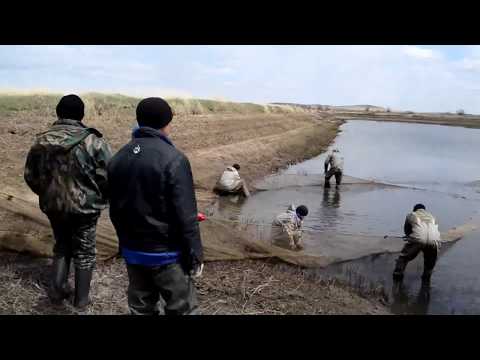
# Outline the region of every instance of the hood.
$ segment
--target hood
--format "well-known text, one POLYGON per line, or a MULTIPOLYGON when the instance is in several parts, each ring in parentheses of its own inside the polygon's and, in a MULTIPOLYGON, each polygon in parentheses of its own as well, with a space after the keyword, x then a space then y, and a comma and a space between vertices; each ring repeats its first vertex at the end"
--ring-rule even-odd
POLYGON ((287 208, 287 212, 290 213, 295 213, 296 215, 296 206, 293 204, 292 204, 287 208))
POLYGON ((53 126, 47 131, 37 135, 37 144, 42 146, 53 147, 63 151, 67 152, 81 142, 92 133, 102 138, 102 134, 95 129, 85 127, 81 122, 70 120, 61 119, 53 124, 53 126))

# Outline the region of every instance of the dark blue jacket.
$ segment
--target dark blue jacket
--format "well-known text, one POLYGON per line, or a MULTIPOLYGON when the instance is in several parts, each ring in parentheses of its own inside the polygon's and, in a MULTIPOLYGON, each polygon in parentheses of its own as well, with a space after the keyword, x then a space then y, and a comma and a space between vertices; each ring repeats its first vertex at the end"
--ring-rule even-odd
POLYGON ((164 253, 179 252, 182 263, 186 271, 193 269, 196 264, 203 262, 203 252, 197 215, 197 208, 191 168, 188 158, 181 152, 175 148, 169 139, 159 131, 148 127, 142 127, 134 132, 133 139, 114 155, 108 166, 108 172, 110 203, 110 216, 119 238, 120 248, 146 253, 164 253))

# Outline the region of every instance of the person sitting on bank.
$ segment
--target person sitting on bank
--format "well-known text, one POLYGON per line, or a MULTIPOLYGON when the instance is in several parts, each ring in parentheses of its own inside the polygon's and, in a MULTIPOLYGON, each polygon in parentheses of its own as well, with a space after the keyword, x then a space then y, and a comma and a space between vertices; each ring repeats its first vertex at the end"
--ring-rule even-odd
POLYGON ((325 186, 326 188, 330 187, 330 178, 335 175, 336 185, 338 187, 341 183, 343 172, 344 157, 340 155, 339 149, 334 149, 327 157, 324 164, 325 182, 325 186), (330 170, 329 168, 330 165, 330 170))
POLYGON ((272 242, 275 244, 280 244, 288 242, 289 246, 292 250, 298 249, 299 250, 303 249, 302 240, 302 230, 303 220, 308 214, 308 207, 302 205, 295 207, 292 203, 285 212, 278 215, 273 222, 272 242))
POLYGON ((240 168, 240 164, 234 164, 234 165, 227 167, 220 178, 215 186, 214 190, 218 193, 222 195, 226 195, 244 193, 245 197, 249 197, 250 193, 246 185, 245 180, 241 179, 241 178, 238 172, 240 168))
POLYGON ((436 262, 441 239, 436 220, 431 213, 427 212, 424 204, 416 204, 413 211, 407 215, 404 226, 404 231, 407 238, 407 242, 396 262, 396 266, 393 274, 394 280, 402 280, 406 266, 412 260, 422 251, 424 256, 424 271, 422 277, 422 281, 429 281, 431 277, 436 262))

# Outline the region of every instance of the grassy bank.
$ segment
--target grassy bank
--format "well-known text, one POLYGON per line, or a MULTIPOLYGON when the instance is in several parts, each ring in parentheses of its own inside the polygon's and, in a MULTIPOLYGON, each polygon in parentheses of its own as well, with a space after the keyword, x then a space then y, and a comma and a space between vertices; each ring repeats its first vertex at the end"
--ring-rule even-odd
MULTIPOLYGON (((166 98, 176 115, 182 115, 243 114, 281 114, 297 112, 307 112, 307 110, 299 106, 291 105, 265 105, 250 103, 242 103, 203 99, 171 98, 166 98)), ((56 105, 62 96, 61 94, 34 94, 20 95, 0 93, 0 115, 14 114, 20 112, 34 112, 54 116, 56 105)), ((86 94, 80 94, 86 105, 86 116, 92 116, 101 115, 108 112, 135 109, 141 98, 126 96, 118 94, 84 93, 86 94)))

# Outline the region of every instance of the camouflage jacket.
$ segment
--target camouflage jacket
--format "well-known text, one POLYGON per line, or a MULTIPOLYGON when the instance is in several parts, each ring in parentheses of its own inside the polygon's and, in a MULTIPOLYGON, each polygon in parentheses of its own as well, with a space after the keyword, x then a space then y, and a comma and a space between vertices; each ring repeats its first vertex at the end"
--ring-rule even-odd
POLYGON ((302 236, 302 229, 303 221, 297 216, 296 212, 296 208, 293 204, 288 207, 287 212, 279 214, 274 220, 273 223, 274 226, 272 234, 272 241, 278 243, 283 242, 286 240, 291 243, 296 239, 297 241, 301 240, 302 236))
POLYGON ((58 119, 48 131, 38 134, 35 141, 28 154, 25 167, 24 179, 28 185, 39 197, 40 208, 45 213, 80 214, 97 214, 108 205, 106 166, 112 155, 110 148, 96 129, 86 127, 79 121, 64 119, 58 119))

